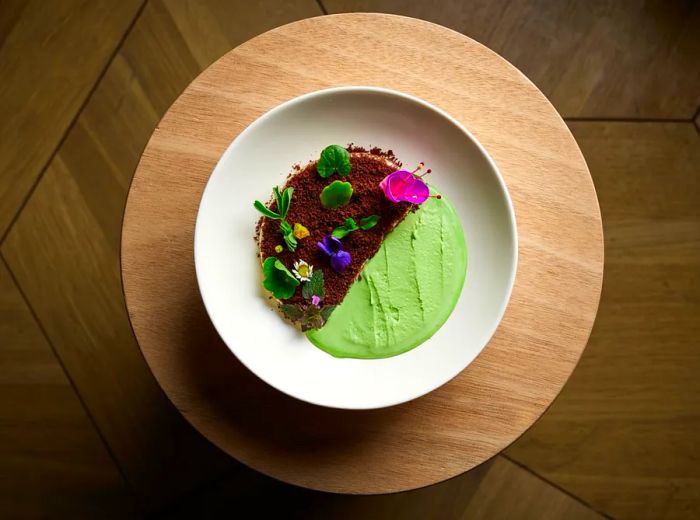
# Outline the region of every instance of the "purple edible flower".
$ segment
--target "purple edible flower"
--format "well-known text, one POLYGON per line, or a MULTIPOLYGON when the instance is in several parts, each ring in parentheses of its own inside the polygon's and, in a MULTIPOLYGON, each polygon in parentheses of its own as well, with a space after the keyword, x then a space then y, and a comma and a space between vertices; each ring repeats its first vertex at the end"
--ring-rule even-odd
MULTIPOLYGON (((381 181, 379 185, 388 200, 395 202, 407 201, 416 204, 422 204, 430 195, 430 190, 426 183, 422 180, 420 176, 415 176, 416 172, 422 169, 424 164, 421 162, 414 172, 403 170, 396 171, 388 175, 381 181)), ((423 175, 430 173, 430 168, 423 175)))
POLYGON ((350 264, 352 259, 350 253, 343 250, 342 242, 337 238, 330 235, 326 235, 323 240, 317 243, 317 247, 325 254, 330 257, 330 263, 332 268, 337 272, 343 272, 350 264))
POLYGON ((317 295, 313 295, 311 299, 311 303, 314 305, 318 307, 321 300, 319 296, 317 295))

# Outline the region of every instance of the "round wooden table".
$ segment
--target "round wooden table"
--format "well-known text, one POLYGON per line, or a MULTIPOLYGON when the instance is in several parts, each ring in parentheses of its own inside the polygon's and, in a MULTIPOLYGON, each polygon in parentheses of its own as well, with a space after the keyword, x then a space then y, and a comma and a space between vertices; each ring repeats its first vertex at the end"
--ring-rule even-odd
POLYGON ((541 92, 514 67, 484 46, 444 27, 411 18, 372 14, 348 14, 307 19, 272 30, 237 47, 204 71, 175 102, 159 124, 145 150, 133 180, 123 224, 122 269, 127 307, 140 347, 158 382, 181 413, 208 439, 241 462, 278 479, 309 488, 344 493, 386 493, 426 486, 465 472, 505 449, 541 416, 564 385, 585 347, 597 310, 603 271, 603 246, 600 214, 594 187, 585 162, 567 126, 541 92), (514 202, 519 236, 519 265, 512 297, 503 321, 483 353, 453 381, 420 399, 391 408, 367 411, 347 411, 317 407, 278 393, 244 368, 221 341, 209 321, 198 292, 193 263, 193 231, 200 196, 213 167, 230 142, 257 117, 286 100, 311 91, 338 85, 376 85, 414 94, 448 111, 476 136, 498 164, 514 202))

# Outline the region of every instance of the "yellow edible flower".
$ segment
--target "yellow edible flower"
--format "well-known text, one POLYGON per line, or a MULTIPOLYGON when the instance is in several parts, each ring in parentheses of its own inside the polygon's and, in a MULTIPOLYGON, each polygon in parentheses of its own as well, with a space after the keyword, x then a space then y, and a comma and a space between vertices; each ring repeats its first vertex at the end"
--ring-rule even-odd
POLYGON ((283 251, 283 247, 280 245, 276 245, 275 248, 274 247, 276 253, 281 253, 283 251))
POLYGON ((294 237, 298 239, 302 239, 309 236, 310 234, 307 228, 301 224, 300 223, 296 223, 294 224, 293 233, 294 237))

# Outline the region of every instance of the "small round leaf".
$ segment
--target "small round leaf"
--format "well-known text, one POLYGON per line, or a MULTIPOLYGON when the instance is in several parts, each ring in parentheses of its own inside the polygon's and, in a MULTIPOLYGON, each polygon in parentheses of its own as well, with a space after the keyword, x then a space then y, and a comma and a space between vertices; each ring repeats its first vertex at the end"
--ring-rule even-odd
POLYGON ((320 199, 323 206, 330 209, 333 209, 341 207, 345 205, 350 201, 353 192, 352 185, 348 182, 335 180, 323 189, 320 195, 320 199))

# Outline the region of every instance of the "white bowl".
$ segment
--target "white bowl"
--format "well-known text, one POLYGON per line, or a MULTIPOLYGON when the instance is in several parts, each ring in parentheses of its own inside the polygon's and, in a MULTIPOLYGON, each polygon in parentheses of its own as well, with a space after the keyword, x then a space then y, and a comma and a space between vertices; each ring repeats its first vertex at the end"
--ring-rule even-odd
POLYGON ((462 125, 439 108, 408 94, 374 87, 341 87, 309 93, 281 104, 255 121, 231 143, 212 173, 202 198, 196 223, 194 251, 197 278, 205 306, 221 338, 245 366, 270 385, 294 397, 318 405, 348 409, 370 409, 394 405, 417 398, 441 386, 467 367, 489 342, 503 315, 513 287, 517 260, 517 234, 512 204, 502 177, 488 153, 462 125), (391 149, 406 166, 425 161, 433 170, 431 180, 454 205, 463 224, 468 250, 467 278, 460 298, 450 318, 433 337, 409 352, 391 358, 374 360, 338 359, 318 349, 271 308, 261 289, 261 270, 256 253, 254 227, 259 215, 251 205, 255 199, 268 200, 273 186, 282 185, 293 164, 316 159, 325 145, 349 143, 391 149))

